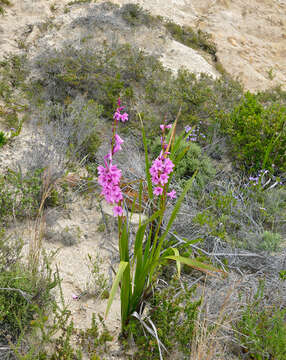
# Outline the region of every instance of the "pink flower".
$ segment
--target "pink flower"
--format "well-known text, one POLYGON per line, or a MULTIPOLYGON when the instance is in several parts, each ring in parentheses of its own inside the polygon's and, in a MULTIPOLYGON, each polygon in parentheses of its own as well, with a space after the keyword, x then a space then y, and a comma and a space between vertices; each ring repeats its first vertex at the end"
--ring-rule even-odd
POLYGON ((163 191, 163 188, 161 187, 156 187, 153 192, 155 194, 153 195, 159 196, 157 195, 162 195, 163 191))
POLYGON ((118 134, 115 134, 114 138, 115 142, 115 145, 113 149, 113 154, 114 154, 120 150, 121 150, 121 144, 125 143, 124 142, 120 137, 118 134))
POLYGON ((167 197, 168 195, 171 199, 175 199, 176 197, 176 191, 174 190, 170 191, 172 192, 167 193, 167 197))
POLYGON ((115 206, 113 209, 113 213, 115 217, 118 216, 122 216, 123 214, 123 210, 121 206, 115 206))
POLYGON ((168 178, 169 178, 167 174, 166 173, 162 173, 160 176, 160 179, 159 180, 162 186, 163 185, 168 183, 168 178))
POLYGON ((128 115, 126 112, 122 114, 121 117, 121 121, 124 122, 128 121, 128 115))
POLYGON ((165 129, 170 129, 172 126, 172 124, 164 125, 166 124, 162 124, 161 123, 160 128, 163 132, 165 129))

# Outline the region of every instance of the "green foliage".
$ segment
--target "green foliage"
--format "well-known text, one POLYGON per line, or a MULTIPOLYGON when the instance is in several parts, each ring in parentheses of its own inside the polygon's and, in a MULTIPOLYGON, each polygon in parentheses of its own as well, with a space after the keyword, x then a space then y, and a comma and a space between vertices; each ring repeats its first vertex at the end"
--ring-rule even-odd
MULTIPOLYGON (((1 226, 5 226, 13 219, 22 219, 26 217, 35 217, 38 213, 39 207, 42 200, 43 190, 43 175, 44 169, 37 169, 30 172, 25 175, 23 175, 21 171, 15 171, 9 170, 5 173, 0 175, 0 222, 1 226)), ((63 200, 56 189, 52 188, 45 201, 45 206, 57 206, 63 200)))
POLYGON ((181 26, 171 21, 166 21, 164 24, 166 28, 175 40, 189 47, 196 49, 200 49, 210 54, 216 61, 216 52, 217 50, 215 44, 210 39, 210 35, 204 32, 200 29, 197 31, 188 26, 181 26))
POLYGON ((4 132, 0 131, 0 148, 4 146, 7 142, 7 139, 4 132))
POLYGON ((148 26, 153 26, 159 23, 159 19, 151 15, 148 11, 143 9, 140 5, 136 4, 129 3, 124 5, 120 8, 120 13, 122 17, 129 25, 134 26, 139 26, 143 25, 148 26))
POLYGON ((43 170, 39 169, 32 173, 28 174, 24 177, 21 172, 17 172, 10 170, 5 174, 0 176, 0 217, 3 225, 14 217, 17 218, 22 218, 26 216, 30 216, 32 217, 36 215, 41 199, 41 186, 42 182, 41 177, 43 170))
POLYGON ((30 322, 37 311, 36 309, 47 305, 51 299, 50 291, 56 284, 47 260, 45 260, 42 266, 37 274, 32 273, 25 263, 21 261, 20 256, 22 245, 20 241, 8 239, 3 232, 0 235, 0 259, 4 261, 0 265, 0 342, 5 343, 9 337, 12 342, 16 341, 22 330, 30 327, 30 322))
POLYGON ((113 338, 107 328, 104 322, 102 317, 100 315, 98 316, 101 326, 101 330, 99 329, 99 325, 95 315, 93 312, 91 324, 91 327, 84 331, 80 330, 78 333, 78 338, 79 338, 78 342, 83 350, 89 355, 91 360, 100 360, 100 358, 96 356, 99 355, 104 351, 105 353, 107 350, 107 343, 113 340, 113 338))
POLYGON ((65 141, 65 146, 58 151, 64 151, 69 157, 72 160, 85 158, 86 160, 90 161, 94 160, 95 154, 98 148, 101 143, 100 136, 98 129, 98 124, 103 111, 103 107, 99 105, 93 100, 87 100, 83 97, 80 96, 64 105, 58 104, 51 104, 40 107, 41 111, 39 115, 40 122, 45 132, 45 135, 50 138, 51 143, 53 143, 53 139, 58 139, 59 144, 63 138, 65 141))
POLYGON ((182 107, 180 120, 181 124, 193 125, 202 120, 205 128, 209 119, 217 124, 218 113, 231 111, 233 105, 238 103, 242 90, 239 84, 226 77, 216 80, 204 75, 199 78, 185 70, 179 71, 178 76, 174 76, 170 70, 165 69, 155 57, 147 55, 142 51, 128 45, 108 46, 106 43, 104 47, 98 47, 95 51, 84 47, 79 51, 70 46, 60 51, 51 51, 38 57, 37 63, 40 74, 39 80, 34 81, 29 91, 30 96, 37 105, 47 101, 64 104, 71 101, 79 95, 85 96, 89 99, 96 99, 97 103, 103 106, 103 114, 105 118, 111 119, 119 94, 130 116, 128 127, 138 131, 138 127, 134 120, 138 109, 141 114, 149 137, 159 134, 159 125, 162 121, 161 114, 165 115, 168 121, 175 118, 181 105, 182 107))
POLYGON ((0 15, 4 15, 5 13, 5 8, 2 6, 1 5, 11 6, 12 5, 10 1, 8 0, 0 0, 0 15))
POLYGON ((265 107, 258 101, 257 96, 247 92, 243 98, 240 105, 234 108, 230 116, 227 131, 230 136, 232 145, 232 152, 233 156, 242 169, 254 174, 261 168, 267 169, 276 173, 280 173, 286 171, 286 157, 285 153, 286 143, 286 107, 275 104, 265 107))
POLYGON ((23 102, 25 85, 25 80, 28 72, 26 68, 26 57, 17 55, 10 55, 3 58, 5 59, 0 62, 0 99, 2 103, 3 101, 3 106, 0 106, 0 116, 4 121, 5 124, 9 129, 12 128, 18 129, 20 125, 20 121, 18 115, 19 112, 23 112, 26 108, 23 102))
POLYGON ((67 5, 71 6, 74 5, 88 3, 94 2, 97 0, 72 0, 74 1, 70 1, 67 5))
POLYGON ((269 359, 282 360, 286 358, 286 333, 285 320, 286 310, 278 307, 272 306, 265 307, 264 303, 263 286, 261 284, 253 302, 246 306, 239 321, 235 324, 234 329, 237 330, 235 334, 239 341, 248 351, 248 358, 250 359, 254 358, 258 360, 264 360, 269 359))
MULTIPOLYGON (((195 321, 197 320, 198 312, 201 300, 196 301, 192 299, 194 294, 195 288, 188 289, 187 285, 183 283, 183 291, 178 280, 172 280, 170 286, 160 291, 156 291, 149 301, 149 311, 148 316, 154 324, 157 330, 158 336, 160 340, 171 354, 175 349, 180 352, 180 359, 189 359, 191 351, 191 345, 194 334, 195 321), (179 287, 180 291, 177 293, 179 287)), ((136 358, 145 360, 159 359, 158 345, 156 339, 146 331, 144 332, 142 326, 139 326, 138 321, 133 319, 128 326, 129 332, 133 336, 137 348, 135 354, 136 358)), ((164 358, 168 359, 171 357, 164 354, 164 358)), ((149 325, 147 321, 145 322, 149 325)))
POLYGON ((279 250, 279 246, 282 242, 283 240, 281 234, 277 233, 274 233, 270 231, 264 231, 262 235, 261 244, 260 242, 259 248, 266 251, 277 251, 279 250))

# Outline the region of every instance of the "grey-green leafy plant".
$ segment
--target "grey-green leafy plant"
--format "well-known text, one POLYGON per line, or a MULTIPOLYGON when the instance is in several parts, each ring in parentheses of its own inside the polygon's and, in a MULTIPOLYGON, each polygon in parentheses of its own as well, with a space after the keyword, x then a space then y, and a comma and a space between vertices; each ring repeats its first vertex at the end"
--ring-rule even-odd
POLYGON ((259 289, 251 303, 247 305, 243 311, 239 320, 234 325, 235 333, 234 333, 240 344, 243 345, 249 359, 254 358, 258 360, 264 360, 269 359, 282 360, 286 358, 286 334, 285 319, 286 313, 285 309, 279 307, 274 305, 265 307, 264 302, 264 291, 263 284, 260 284, 259 289))

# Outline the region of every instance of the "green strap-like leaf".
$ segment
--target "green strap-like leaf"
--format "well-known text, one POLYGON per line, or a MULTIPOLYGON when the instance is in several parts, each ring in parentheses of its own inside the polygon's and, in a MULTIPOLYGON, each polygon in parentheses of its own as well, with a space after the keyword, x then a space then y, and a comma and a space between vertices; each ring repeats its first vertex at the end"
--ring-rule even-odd
MULTIPOLYGON (((179 278, 180 277, 181 269, 181 262, 178 260, 176 260, 176 264, 178 273, 179 278)), ((172 248, 173 251, 176 257, 179 259, 180 255, 178 249, 176 248, 172 248)))
POLYGON ((203 272, 208 272, 206 273, 210 274, 210 272, 218 272, 223 273, 223 271, 209 264, 205 264, 201 262, 194 259, 192 259, 180 256, 174 256, 170 255, 170 256, 163 257, 161 260, 167 259, 174 260, 177 262, 179 261, 181 263, 185 264, 203 272))
POLYGON ((106 310, 105 316, 106 318, 108 314, 113 301, 117 290, 120 282, 122 278, 124 272, 128 264, 128 262, 121 261, 119 265, 119 267, 111 289, 109 298, 106 310))

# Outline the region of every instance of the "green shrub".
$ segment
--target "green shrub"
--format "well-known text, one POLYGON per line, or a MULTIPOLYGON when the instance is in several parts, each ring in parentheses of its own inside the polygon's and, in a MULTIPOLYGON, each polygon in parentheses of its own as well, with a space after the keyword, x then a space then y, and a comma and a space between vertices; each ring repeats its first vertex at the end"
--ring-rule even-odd
POLYGON ((20 334, 23 330, 30 327, 30 322, 36 313, 36 309, 48 304, 51 299, 50 291, 57 284, 54 280, 47 260, 45 260, 38 274, 33 274, 26 264, 20 260, 20 254, 23 245, 20 241, 7 238, 3 232, 0 233, 0 260, 3 260, 0 264, 0 343, 6 343, 9 338, 11 342, 15 342, 20 334))
POLYGON ((5 174, 0 176, 0 217, 3 224, 8 220, 10 220, 14 217, 21 218, 28 215, 35 216, 41 200, 41 178, 42 170, 37 170, 34 174, 30 174, 26 177, 22 177, 21 172, 15 172, 10 170, 5 174))
MULTIPOLYGON (((26 217, 35 217, 38 213, 39 207, 42 201, 43 189, 43 177, 44 169, 37 169, 30 172, 24 176, 21 171, 15 171, 9 170, 5 173, 0 175, 0 226, 5 226, 13 219, 22 219, 26 217)), ((45 206, 57 206, 61 200, 56 190, 52 189, 50 194, 46 199, 45 206)))
POLYGON ((189 47, 196 49, 200 49, 208 53, 213 56, 214 60, 216 60, 216 50, 217 52, 216 45, 210 39, 210 35, 204 32, 200 29, 197 31, 188 26, 181 26, 171 21, 166 21, 164 24, 166 28, 175 40, 189 47))
POLYGON ((133 4, 130 3, 123 5, 120 10, 120 13, 122 17, 129 25, 134 26, 139 26, 143 25, 148 26, 153 26, 159 23, 159 19, 153 16, 146 10, 145 10, 137 4, 133 4))
POLYGON ((234 329, 236 330, 235 334, 239 342, 248 352, 248 358, 250 359, 254 358, 258 360, 264 360, 268 359, 283 360, 286 358, 286 331, 285 322, 286 310, 273 306, 264 306, 263 286, 261 285, 255 297, 253 302, 246 306, 239 321, 235 324, 234 329))
POLYGON ((286 144, 286 107, 275 104, 265 107, 257 100, 257 96, 247 92, 243 98, 240 105, 234 108, 229 119, 228 130, 231 140, 233 157, 242 169, 250 173, 256 173, 261 169, 267 169, 276 173, 280 173, 286 171, 286 156, 285 152, 286 144))
POLYGON ((3 101, 3 106, 0 106, 0 116, 3 120, 8 129, 13 128, 18 129, 20 122, 18 117, 18 113, 22 112, 27 108, 23 101, 25 97, 24 93, 25 85, 25 80, 28 73, 26 66, 26 62, 27 60, 25 56, 13 55, 4 56, 4 60, 0 61, 0 99, 2 103, 3 101))
MULTIPOLYGON (((180 355, 180 359, 189 359, 191 350, 191 345, 194 334, 195 321, 198 315, 198 311, 201 301, 195 301, 191 299, 196 288, 188 289, 186 284, 180 293, 176 293, 180 287, 178 281, 172 281, 169 287, 163 290, 155 292, 150 301, 150 309, 148 315, 156 327, 159 339, 169 351, 179 351, 180 355)), ((137 349, 135 356, 139 359, 145 360, 158 359, 159 357, 158 345, 156 339, 147 332, 142 330, 142 326, 139 327, 138 320, 131 320, 129 326, 129 330, 134 338, 137 349)), ((147 321, 149 327, 150 325, 147 321)))
POLYGON ((67 104, 47 104, 40 108, 40 113, 38 118, 47 139, 48 143, 54 144, 53 149, 57 152, 64 152, 72 160, 78 159, 81 160, 84 158, 89 161, 94 159, 96 151, 101 143, 100 134, 98 128, 99 121, 103 111, 103 107, 99 105, 93 100, 88 100, 81 96, 77 96, 72 102, 72 100, 67 104))

